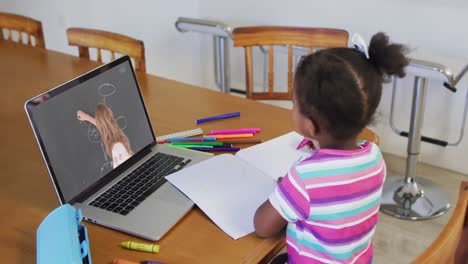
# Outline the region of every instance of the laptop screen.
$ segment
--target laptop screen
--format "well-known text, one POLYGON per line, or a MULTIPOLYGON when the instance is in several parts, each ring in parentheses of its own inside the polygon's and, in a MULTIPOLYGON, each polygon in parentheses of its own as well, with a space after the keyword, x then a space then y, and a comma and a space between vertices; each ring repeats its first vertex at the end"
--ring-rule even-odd
POLYGON ((118 167, 139 151, 153 143, 155 139, 132 68, 131 63, 128 57, 123 57, 60 86, 27 102, 26 107, 32 125, 60 197, 62 201, 68 202, 76 196, 118 167))

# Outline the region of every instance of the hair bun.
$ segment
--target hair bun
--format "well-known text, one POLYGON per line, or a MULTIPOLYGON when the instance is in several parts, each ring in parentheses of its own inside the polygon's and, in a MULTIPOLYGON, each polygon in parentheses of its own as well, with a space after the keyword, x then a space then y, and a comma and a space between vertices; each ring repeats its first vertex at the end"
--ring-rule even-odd
POLYGON ((389 39, 387 35, 382 32, 379 32, 372 37, 368 50, 369 54, 369 60, 379 69, 382 74, 389 75, 396 75, 401 78, 405 76, 404 68, 408 65, 409 62, 405 55, 407 52, 407 48, 401 44, 389 43, 389 39))

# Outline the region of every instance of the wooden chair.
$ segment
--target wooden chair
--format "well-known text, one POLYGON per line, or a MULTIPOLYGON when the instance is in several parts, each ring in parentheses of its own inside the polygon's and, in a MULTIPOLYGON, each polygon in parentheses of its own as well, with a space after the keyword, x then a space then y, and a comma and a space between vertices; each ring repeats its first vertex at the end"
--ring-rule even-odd
POLYGON ((100 30, 80 28, 69 28, 67 31, 67 36, 69 45, 78 46, 79 53, 79 57, 90 59, 89 52, 89 48, 97 48, 97 61, 102 62, 101 48, 109 51, 111 60, 115 60, 115 52, 122 54, 128 55, 135 60, 135 68, 137 71, 146 72, 145 51, 143 42, 139 40, 123 35, 100 30))
POLYGON ((468 182, 466 181, 461 183, 459 198, 450 220, 437 238, 412 264, 451 263, 461 263, 465 264, 468 263, 468 182))
MULTIPOLYGON (((251 99, 258 100, 292 100, 293 74, 293 47, 303 47, 308 49, 308 54, 312 53, 315 48, 347 47, 348 41, 348 31, 338 29, 316 28, 286 27, 263 26, 257 27, 243 27, 235 28, 233 32, 234 47, 245 47, 246 85, 246 96, 251 99), (255 46, 269 46, 268 51, 268 92, 254 92, 252 49, 255 46), (274 63, 274 57, 273 46, 286 46, 288 49, 288 65, 287 80, 288 86, 287 92, 276 92, 273 88, 274 73, 273 69, 274 63)), ((372 130, 365 128, 357 138, 368 140, 378 145, 380 142, 379 138, 372 130)))
POLYGON ((348 31, 338 29, 316 28, 286 27, 264 26, 256 27, 243 27, 235 28, 233 32, 234 47, 245 47, 246 83, 246 94, 247 98, 258 100, 292 100, 293 72, 293 47, 303 47, 308 49, 309 54, 312 53, 314 48, 346 47, 348 42, 348 31), (253 72, 252 49, 255 46, 268 46, 268 92, 254 92, 253 72), (274 57, 273 46, 286 46, 288 49, 288 88, 287 92, 275 92, 273 88, 274 72, 273 68, 274 64, 274 57))
POLYGON ((34 39, 34 47, 45 48, 44 37, 42 26, 41 22, 28 17, 7 13, 0 12, 0 40, 14 41, 20 43, 24 43, 33 46, 33 37, 34 39), (14 31, 18 32, 18 37, 17 41, 14 40, 12 33, 14 31), (4 30, 6 31, 6 38, 4 35, 4 30), (24 36, 27 38, 24 40, 24 36))

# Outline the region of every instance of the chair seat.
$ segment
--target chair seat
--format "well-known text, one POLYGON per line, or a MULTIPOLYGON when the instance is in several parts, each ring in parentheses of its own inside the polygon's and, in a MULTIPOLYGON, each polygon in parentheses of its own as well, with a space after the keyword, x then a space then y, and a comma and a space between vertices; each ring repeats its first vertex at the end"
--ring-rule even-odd
POLYGON ((453 213, 447 224, 437 238, 433 242, 418 258, 414 260, 413 264, 432 264, 447 263, 464 264, 468 263, 468 181, 461 182, 458 200, 456 206, 453 211, 453 213))
POLYGON ((366 140, 372 142, 378 146, 380 145, 380 139, 376 133, 370 129, 368 128, 364 128, 358 136, 357 139, 360 140, 366 140))

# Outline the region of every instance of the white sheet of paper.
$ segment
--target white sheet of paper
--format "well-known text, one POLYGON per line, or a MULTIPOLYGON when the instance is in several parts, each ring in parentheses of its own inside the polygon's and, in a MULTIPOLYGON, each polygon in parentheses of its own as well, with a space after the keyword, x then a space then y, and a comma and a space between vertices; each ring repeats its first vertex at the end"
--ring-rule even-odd
POLYGON ((269 197, 277 183, 259 170, 240 159, 230 154, 223 154, 212 158, 184 169, 166 177, 167 179, 200 207, 214 222, 219 227, 226 233, 234 239, 242 237, 254 231, 253 219, 256 209, 269 197))
POLYGON ((303 157, 305 158, 310 156, 314 152, 306 147, 299 150, 296 149, 299 143, 302 141, 303 137, 294 131, 268 141, 239 151, 236 155, 240 158, 268 175, 274 179, 285 176, 291 166, 303 157))

